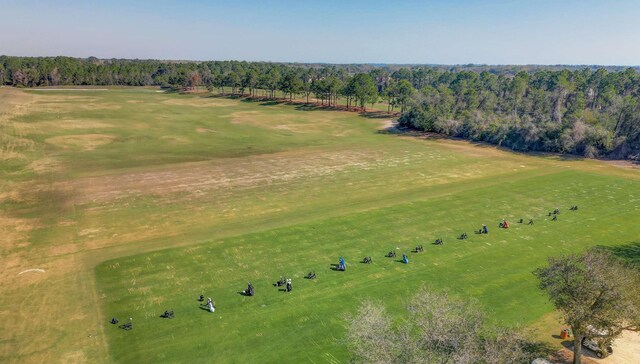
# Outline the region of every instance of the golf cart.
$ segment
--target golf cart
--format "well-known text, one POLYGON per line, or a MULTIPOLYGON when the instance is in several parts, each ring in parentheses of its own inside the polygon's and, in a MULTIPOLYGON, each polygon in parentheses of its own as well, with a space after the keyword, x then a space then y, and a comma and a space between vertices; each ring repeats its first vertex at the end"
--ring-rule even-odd
POLYGON ((584 338, 582 341, 582 346, 587 348, 594 352, 598 358, 603 358, 608 356, 612 354, 613 350, 608 340, 604 340, 600 338, 584 338))

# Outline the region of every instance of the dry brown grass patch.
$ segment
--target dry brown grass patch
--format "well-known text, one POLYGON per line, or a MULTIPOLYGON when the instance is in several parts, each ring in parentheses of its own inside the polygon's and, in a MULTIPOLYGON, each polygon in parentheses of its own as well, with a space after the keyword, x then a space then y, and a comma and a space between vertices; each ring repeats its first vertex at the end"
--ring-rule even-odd
POLYGON ((237 106, 237 101, 220 98, 188 97, 190 98, 172 98, 164 100, 160 103, 167 105, 180 106, 203 107, 201 108, 214 107, 224 107, 237 106))
POLYGON ((79 149, 87 151, 91 151, 100 146, 111 143, 115 138, 115 136, 106 134, 83 134, 79 135, 67 135, 48 138, 44 141, 50 144, 66 149, 79 149))
POLYGON ((203 128, 199 127, 200 128, 196 128, 196 131, 200 133, 208 133, 208 132, 212 133, 216 133, 218 131, 211 129, 207 128, 203 128))
POLYGON ((52 157, 44 157, 46 158, 39 159, 32 162, 27 165, 27 169, 31 170, 39 174, 51 172, 58 172, 63 170, 63 166, 60 161, 52 157))

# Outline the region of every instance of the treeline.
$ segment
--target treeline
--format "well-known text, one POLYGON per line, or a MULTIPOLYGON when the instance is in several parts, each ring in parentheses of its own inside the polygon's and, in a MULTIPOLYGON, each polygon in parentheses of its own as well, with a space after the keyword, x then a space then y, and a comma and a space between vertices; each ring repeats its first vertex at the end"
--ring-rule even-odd
MULTIPOLYGON (((352 65, 339 66, 333 65, 299 65, 276 63, 228 61, 190 62, 177 62, 150 60, 102 60, 95 58, 80 59, 68 57, 16 57, 0 56, 0 85, 8 85, 18 87, 98 85, 102 86, 158 86, 179 89, 196 89, 201 87, 224 94, 229 88, 232 94, 275 98, 277 90, 284 93, 291 99, 296 95, 304 95, 308 101, 311 94, 323 104, 333 107, 341 97, 346 99, 347 107, 354 106, 364 108, 365 104, 378 102, 379 90, 369 72, 349 72, 358 66, 352 65)), ((375 67, 362 65, 366 69, 375 67)))
POLYGON ((485 72, 479 73, 466 71, 454 73, 447 72, 430 74, 426 83, 420 83, 415 80, 420 79, 419 70, 407 71, 406 78, 412 80, 414 86, 420 86, 411 98, 411 109, 400 117, 399 122, 402 126, 501 145, 519 151, 544 151, 576 154, 588 157, 604 157, 640 159, 640 75, 631 67, 622 72, 609 72, 603 69, 593 70, 587 68, 582 70, 540 71, 533 73, 520 72, 512 77, 485 72))
POLYGON ((388 104, 388 111, 400 111, 402 115, 399 120, 400 126, 502 145, 520 151, 545 151, 577 154, 592 157, 600 156, 640 160, 640 75, 632 68, 610 67, 606 68, 550 66, 485 66, 481 65, 431 66, 291 64, 279 63, 227 61, 194 62, 182 61, 81 59, 66 57, 18 57, 0 56, 0 84, 21 87, 85 85, 109 86, 156 86, 186 89, 204 88, 221 93, 275 98, 277 90, 289 98, 300 96, 309 102, 311 96, 326 106, 338 106, 338 100, 346 100, 347 107, 360 107, 383 100, 388 104))

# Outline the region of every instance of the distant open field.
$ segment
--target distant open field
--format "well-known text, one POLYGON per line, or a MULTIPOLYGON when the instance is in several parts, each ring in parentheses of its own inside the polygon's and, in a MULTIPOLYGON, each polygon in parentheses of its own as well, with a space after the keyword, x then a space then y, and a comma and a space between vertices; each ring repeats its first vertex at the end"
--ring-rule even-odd
POLYGON ((579 251, 593 245, 622 246, 640 242, 640 171, 597 161, 553 156, 517 154, 482 145, 448 139, 408 137, 379 133, 389 118, 364 117, 354 113, 318 110, 305 106, 191 95, 169 94, 150 88, 38 92, 0 87, 0 321, 0 362, 347 362, 343 319, 364 297, 385 302, 392 312, 403 306, 417 287, 445 288, 460 296, 478 299, 493 319, 504 324, 531 326, 543 340, 557 333, 551 306, 537 288, 532 272, 547 256, 579 251), (218 308, 214 315, 200 309, 196 298, 202 293, 213 298, 218 308), (286 294, 271 285, 282 275, 293 277, 294 292, 286 294), (133 318, 134 330, 126 332, 107 322, 112 317, 133 318), (394 249, 410 256, 408 266, 384 257, 385 252, 394 249), (508 231, 495 227, 502 220, 535 219, 534 226, 515 223, 508 231), (348 261, 346 273, 330 270, 340 255, 348 261), (256 286, 256 297, 238 295, 249 280, 256 286), (157 317, 166 309, 174 309, 177 318, 170 320, 157 317), (483 222, 489 226, 490 235, 472 234, 483 222), (551 221, 546 213, 556 207, 562 209, 557 221, 551 221), (319 275, 315 282, 301 278, 312 269, 319 275), (374 257, 371 266, 358 263, 366 255, 374 257), (425 253, 409 253, 419 243, 425 246, 425 253), (455 237, 466 230, 470 238, 462 242, 455 237), (436 238, 444 238, 443 247, 430 244, 436 238), (575 213, 567 210, 574 204, 581 206, 575 213))

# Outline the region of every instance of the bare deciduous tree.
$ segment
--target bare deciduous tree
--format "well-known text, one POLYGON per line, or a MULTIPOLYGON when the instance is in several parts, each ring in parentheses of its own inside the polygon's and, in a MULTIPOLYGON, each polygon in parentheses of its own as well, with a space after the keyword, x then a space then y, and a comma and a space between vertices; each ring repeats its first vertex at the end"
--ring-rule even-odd
POLYGON ((526 362, 530 356, 524 349, 526 343, 517 332, 504 328, 494 327, 486 324, 484 316, 474 301, 467 302, 454 299, 445 292, 436 292, 423 288, 416 294, 407 307, 409 318, 399 326, 394 326, 383 306, 369 301, 362 303, 355 315, 347 318, 348 330, 347 339, 355 362, 370 363, 462 363, 513 364, 526 362))

